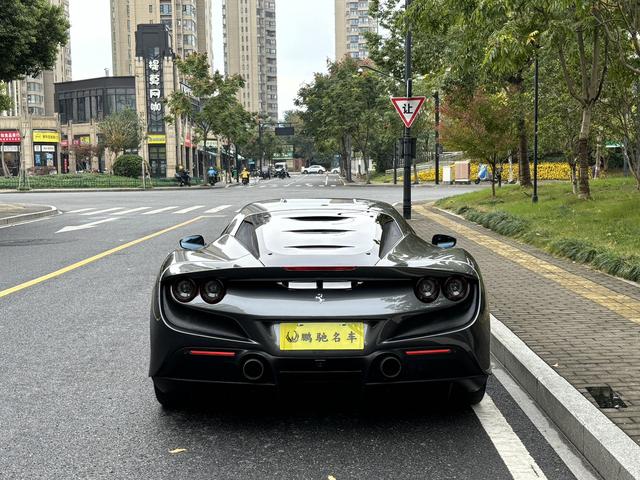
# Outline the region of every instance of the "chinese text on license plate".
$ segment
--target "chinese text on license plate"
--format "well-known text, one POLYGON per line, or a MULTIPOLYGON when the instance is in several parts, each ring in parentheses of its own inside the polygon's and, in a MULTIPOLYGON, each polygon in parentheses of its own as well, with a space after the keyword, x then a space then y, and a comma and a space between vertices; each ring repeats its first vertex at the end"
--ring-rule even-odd
POLYGON ((281 323, 279 326, 279 342, 281 350, 364 350, 364 323, 360 322, 356 323, 323 323, 315 322, 313 323, 281 323))

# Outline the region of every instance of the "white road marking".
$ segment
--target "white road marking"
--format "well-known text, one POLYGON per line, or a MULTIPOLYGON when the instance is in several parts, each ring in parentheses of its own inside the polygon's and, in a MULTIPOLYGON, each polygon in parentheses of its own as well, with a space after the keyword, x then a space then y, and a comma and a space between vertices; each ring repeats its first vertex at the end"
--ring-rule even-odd
POLYGON ((107 209, 90 212, 82 213, 79 215, 86 216, 91 216, 111 212, 118 210, 121 210, 125 207, 115 207, 107 209))
POLYGON ((143 210, 147 210, 151 208, 152 207, 137 207, 139 208, 128 209, 130 210, 125 210, 120 212, 116 212, 111 215, 115 216, 119 216, 128 214, 142 211, 143 210))
POLYGON ((77 213, 86 212, 92 210, 96 210, 96 208, 82 208, 84 209, 80 209, 67 212, 68 213, 77 213))
POLYGON ((487 433, 514 480, 546 480, 546 476, 531 456, 526 448, 520 439, 515 433, 507 421, 489 396, 485 395, 484 400, 479 404, 473 406, 473 409, 481 424, 487 433))
POLYGON ((220 206, 213 208, 204 212, 206 214, 211 214, 219 212, 226 209, 230 207, 232 205, 220 205, 220 206))
POLYGON ((119 218, 115 218, 111 217, 113 218, 109 218, 77 226, 68 226, 61 229, 55 233, 62 233, 87 229, 93 228, 98 225, 104 223, 116 220, 119 218))
POLYGON ((529 396, 503 368, 501 364, 495 362, 492 366, 492 372, 499 381, 535 426, 549 444, 571 471, 577 479, 584 480, 598 480, 599 477, 594 473, 592 468, 582 458, 573 445, 563 436, 529 396))
POLYGON ((308 187, 312 187, 313 185, 308 183, 304 184, 308 187))
POLYGON ((325 178, 325 186, 327 186, 329 177, 328 174, 325 178))
POLYGON ((153 215, 159 213, 165 212, 179 207, 175 206, 169 206, 171 207, 166 207, 154 210, 147 212, 145 212, 141 215, 153 215))
POLYGON ((260 188, 266 188, 266 185, 262 185, 260 186, 258 187, 260 188))
POLYGON ((335 187, 338 185, 332 185, 329 187, 335 187))
POLYGON ((171 213, 176 214, 183 214, 205 207, 205 205, 198 205, 196 206, 185 208, 184 209, 173 212, 171 213))

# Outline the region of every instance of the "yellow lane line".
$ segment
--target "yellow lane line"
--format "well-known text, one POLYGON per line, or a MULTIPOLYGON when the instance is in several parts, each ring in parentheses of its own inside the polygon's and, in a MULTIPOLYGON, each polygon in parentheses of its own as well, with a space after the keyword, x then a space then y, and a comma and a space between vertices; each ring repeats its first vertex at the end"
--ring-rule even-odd
POLYGON ((169 232, 193 223, 207 217, 199 216, 190 220, 156 232, 121 245, 70 265, 45 275, 7 289, 0 291, 0 298, 33 286, 57 277, 74 270, 82 267, 113 254, 131 247, 169 232))
POLYGON ((577 294, 586 299, 590 300, 635 323, 640 324, 640 302, 631 297, 619 293, 583 277, 574 274, 508 244, 502 242, 434 212, 421 205, 414 208, 422 215, 465 236, 469 240, 475 242, 543 277, 555 282, 561 286, 577 294))

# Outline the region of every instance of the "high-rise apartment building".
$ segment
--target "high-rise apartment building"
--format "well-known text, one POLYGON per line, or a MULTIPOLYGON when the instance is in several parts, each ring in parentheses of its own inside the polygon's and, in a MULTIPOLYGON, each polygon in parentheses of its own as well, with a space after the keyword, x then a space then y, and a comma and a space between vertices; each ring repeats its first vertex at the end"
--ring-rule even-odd
POLYGON ((139 24, 165 24, 171 33, 173 49, 178 56, 183 58, 194 52, 207 53, 211 65, 213 65, 212 14, 212 0, 111 0, 112 56, 114 75, 119 76, 135 75, 135 33, 139 24))
MULTIPOLYGON (((45 71, 34 77, 28 77, 22 80, 14 81, 9 83, 7 93, 12 99, 12 108, 6 114, 10 116, 20 116, 29 114, 39 116, 54 116, 54 83, 71 81, 71 60, 70 43, 65 46, 59 49, 56 63, 53 69, 45 71)), ((69 19, 69 0, 48 0, 53 4, 63 7, 66 18, 69 19)))
POLYGON ((239 93, 239 100, 248 111, 266 114, 276 122, 278 117, 277 62, 276 27, 276 0, 223 0, 223 24, 225 71, 227 75, 240 74, 246 82, 245 86, 239 93))
POLYGON ((378 28, 378 24, 369 14, 369 8, 370 0, 335 0, 335 38, 336 60, 339 60, 346 56, 363 59, 369 57, 369 52, 366 39, 364 35, 368 31, 373 32, 377 32, 378 28))

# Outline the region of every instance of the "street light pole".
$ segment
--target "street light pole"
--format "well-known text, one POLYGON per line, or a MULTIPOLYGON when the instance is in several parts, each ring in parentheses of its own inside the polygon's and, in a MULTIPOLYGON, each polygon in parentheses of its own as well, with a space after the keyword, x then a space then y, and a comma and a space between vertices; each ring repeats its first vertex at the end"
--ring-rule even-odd
POLYGON ((440 182, 439 176, 440 154, 439 125, 440 127, 440 103, 439 92, 435 91, 433 95, 435 102, 435 183, 437 186, 440 182))
POLYGON ((538 117, 539 95, 539 72, 538 51, 536 47, 535 53, 534 72, 534 173, 533 186, 534 188, 532 198, 533 203, 538 203, 538 117))
MULTIPOLYGON (((403 186, 403 215, 405 219, 411 219, 411 171, 412 155, 411 128, 405 126, 403 140, 404 171, 403 186)), ((407 19, 407 32, 405 42, 405 69, 406 97, 411 99, 412 93, 412 66, 411 62, 412 36, 408 18, 407 19)), ((407 12, 412 0, 405 0, 405 13, 407 12)))
POLYGON ((264 156, 263 145, 263 125, 261 121, 262 120, 258 120, 259 132, 259 139, 260 157, 259 168, 260 168, 259 172, 262 173, 263 167, 263 160, 264 156))

